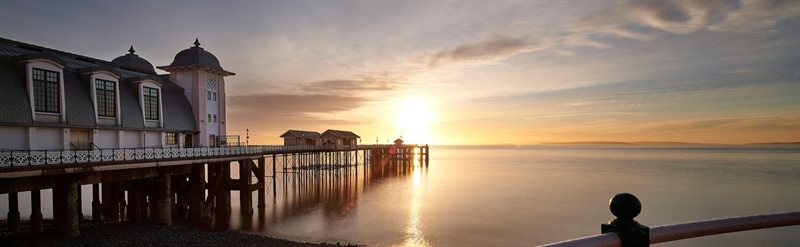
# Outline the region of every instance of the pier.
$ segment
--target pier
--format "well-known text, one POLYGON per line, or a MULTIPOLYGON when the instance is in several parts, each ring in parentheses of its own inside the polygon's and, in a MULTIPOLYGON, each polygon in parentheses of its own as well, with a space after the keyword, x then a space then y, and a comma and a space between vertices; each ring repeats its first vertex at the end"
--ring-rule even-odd
MULTIPOLYGON (((126 148, 83 150, 40 150, 0 151, 0 194, 8 194, 9 209, 7 227, 8 231, 20 231, 20 219, 18 193, 30 190, 31 200, 30 230, 36 234, 44 231, 40 190, 53 189, 53 225, 58 234, 69 237, 79 236, 82 214, 80 189, 83 184, 92 186, 91 221, 114 222, 126 220, 134 222, 148 221, 159 224, 170 225, 175 220, 199 221, 217 214, 231 214, 231 191, 240 191, 239 206, 242 214, 253 214, 253 192, 257 192, 255 205, 261 210, 266 207, 266 178, 280 173, 289 174, 338 169, 357 166, 371 166, 373 172, 381 172, 386 164, 395 169, 414 165, 429 166, 429 145, 314 145, 310 146, 244 146, 188 148, 126 148), (231 167, 238 168, 239 179, 231 179, 231 167)), ((314 175, 303 179, 315 179, 314 175)))

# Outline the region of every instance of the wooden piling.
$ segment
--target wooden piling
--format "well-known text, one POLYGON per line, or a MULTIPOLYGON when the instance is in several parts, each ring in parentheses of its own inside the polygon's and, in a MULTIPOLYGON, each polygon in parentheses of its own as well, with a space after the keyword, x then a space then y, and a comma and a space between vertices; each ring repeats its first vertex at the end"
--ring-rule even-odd
POLYGON ((252 181, 252 160, 243 160, 238 162, 239 164, 239 180, 240 202, 240 208, 242 213, 247 214, 253 214, 252 201, 252 192, 250 188, 252 181))
POLYGON ((153 199, 150 204, 153 220, 156 224, 167 225, 172 225, 172 202, 171 177, 167 174, 161 174, 155 179, 155 183, 153 187, 153 199))
POLYGON ((31 208, 32 210, 30 218, 31 230, 34 233, 39 233, 43 232, 43 216, 41 210, 41 199, 40 190, 31 190, 31 208))
POLYGON ((77 191, 78 185, 75 181, 65 180, 57 184, 53 190, 53 209, 56 231, 61 235, 67 237, 75 237, 80 234, 77 204, 77 191))
POLYGON ((7 219, 8 227, 10 231, 18 231, 20 222, 20 214, 18 208, 18 192, 9 192, 8 195, 9 211, 7 215, 7 219))
POLYGON ((141 199, 142 201, 142 192, 140 187, 138 181, 131 181, 128 192, 128 196, 127 213, 126 215, 129 220, 136 223, 141 222, 142 218, 141 199))
POLYGON ((265 184, 267 166, 266 165, 266 159, 263 155, 258 161, 260 168, 256 170, 257 174, 258 182, 258 205, 259 210, 264 209, 266 205, 265 203, 266 197, 265 199, 266 182, 265 184))
POLYGON ((115 222, 120 220, 119 204, 118 199, 119 194, 116 190, 118 186, 113 182, 106 182, 102 184, 102 200, 101 204, 103 212, 103 218, 107 221, 115 222))
POLYGON ((217 213, 231 213, 231 199, 230 190, 228 189, 230 182, 230 162, 220 162, 215 165, 216 170, 215 172, 215 176, 219 176, 221 177, 219 181, 218 188, 216 188, 215 203, 217 213))
POLYGON ((203 164, 199 165, 193 165, 191 168, 191 173, 189 177, 188 200, 189 212, 188 214, 189 220, 199 220, 204 218, 203 211, 203 206, 205 194, 205 180, 204 165, 203 164))
POLYGON ((100 192, 100 188, 99 183, 96 183, 92 184, 92 220, 95 221, 100 221, 101 219, 101 214, 102 210, 101 209, 100 192))

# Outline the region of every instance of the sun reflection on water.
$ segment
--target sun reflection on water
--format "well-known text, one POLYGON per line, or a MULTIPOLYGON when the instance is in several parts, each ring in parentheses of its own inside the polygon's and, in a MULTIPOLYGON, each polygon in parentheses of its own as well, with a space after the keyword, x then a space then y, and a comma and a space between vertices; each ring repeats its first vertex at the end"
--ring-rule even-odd
POLYGON ((421 169, 414 169, 413 174, 413 195, 410 202, 409 213, 409 219, 405 231, 406 233, 404 242, 398 246, 413 247, 426 247, 431 245, 425 238, 423 230, 423 225, 421 217, 420 208, 422 204, 422 199, 420 198, 422 193, 420 185, 421 179, 421 169))

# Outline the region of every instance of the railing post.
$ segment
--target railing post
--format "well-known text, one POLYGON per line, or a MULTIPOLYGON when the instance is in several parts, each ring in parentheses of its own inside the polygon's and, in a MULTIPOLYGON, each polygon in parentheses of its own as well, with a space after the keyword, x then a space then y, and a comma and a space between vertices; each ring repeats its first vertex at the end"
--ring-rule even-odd
POLYGON ((641 213, 641 203, 635 196, 629 193, 621 193, 614 196, 609 202, 609 206, 611 213, 617 217, 607 224, 601 224, 601 233, 607 233, 612 232, 617 233, 621 241, 621 247, 646 247, 650 245, 649 232, 649 227, 640 224, 633 219, 641 213))

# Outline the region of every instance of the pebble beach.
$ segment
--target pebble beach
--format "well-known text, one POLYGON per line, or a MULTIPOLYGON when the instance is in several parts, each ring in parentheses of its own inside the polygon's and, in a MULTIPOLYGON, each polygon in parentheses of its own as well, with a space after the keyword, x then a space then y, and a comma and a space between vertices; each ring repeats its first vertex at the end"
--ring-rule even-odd
POLYGON ((0 237, 0 243, 4 246, 268 246, 291 247, 330 246, 359 246, 345 243, 311 243, 297 242, 237 231, 217 232, 210 232, 179 225, 166 226, 124 223, 121 224, 82 226, 80 236, 73 238, 67 238, 59 237, 53 234, 34 235, 29 233, 22 233, 14 235, 4 235, 0 237))

